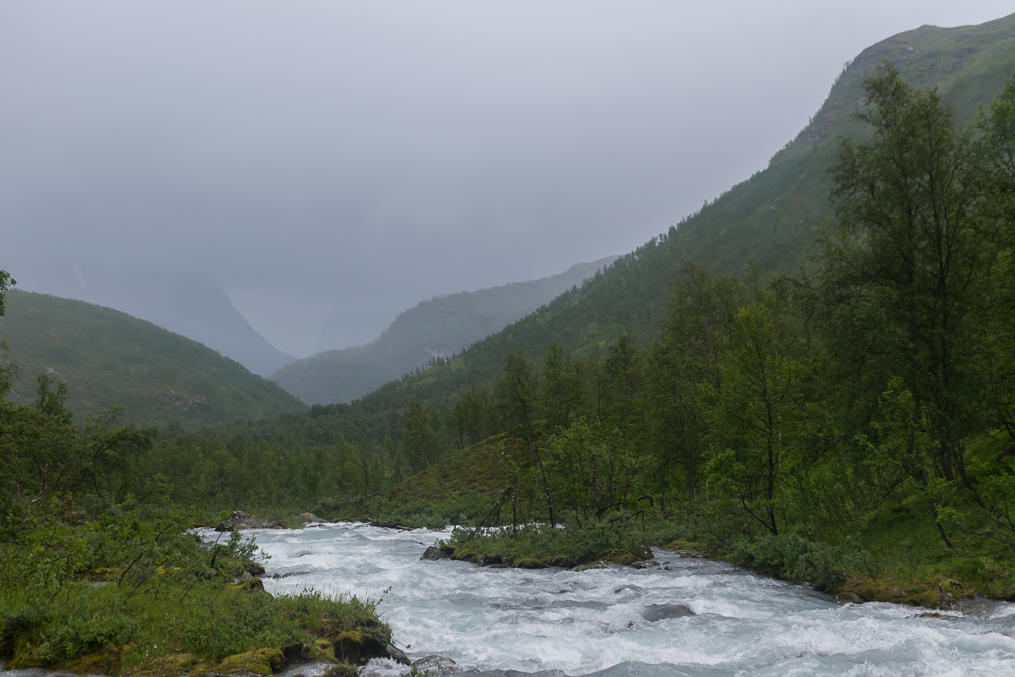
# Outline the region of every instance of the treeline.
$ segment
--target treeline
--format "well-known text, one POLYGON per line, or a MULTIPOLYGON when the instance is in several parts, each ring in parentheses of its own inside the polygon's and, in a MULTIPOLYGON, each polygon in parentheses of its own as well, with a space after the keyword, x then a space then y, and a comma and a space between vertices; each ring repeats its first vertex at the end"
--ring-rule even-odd
MULTIPOLYGON (((717 275, 688 264, 679 272, 661 333, 648 345, 625 333, 611 345, 574 352, 554 345, 538 360, 513 351, 495 381, 475 380, 448 401, 426 400, 426 373, 412 380, 414 395, 400 412, 385 407, 382 395, 352 407, 314 407, 309 414, 255 424, 216 441, 179 437, 161 444, 153 465, 194 492, 207 487, 206 498, 304 501, 329 494, 373 494, 432 465, 449 452, 506 431, 523 440, 531 463, 516 477, 535 518, 584 521, 638 506, 710 506, 773 534, 802 522, 840 531, 854 528, 886 502, 915 496, 925 503, 942 541, 951 544, 971 532, 1003 544, 1015 534, 1006 503, 1013 489, 1008 458, 996 446, 1012 435, 1015 338, 1009 319, 1015 297, 1012 275, 1015 87, 1010 83, 989 111, 970 127, 958 129, 933 92, 914 90, 888 69, 867 85, 868 104, 857 117, 873 130, 869 142, 843 143, 831 176, 837 215, 809 272, 771 282, 717 275)), ((387 391, 404 393, 409 381, 387 385, 387 391)), ((464 367, 453 359, 436 370, 453 371, 464 367)))
MULTIPOLYGON (((742 532, 780 534, 800 527, 847 536, 867 527, 884 506, 904 503, 923 512, 943 545, 958 548, 971 539, 991 553, 1010 553, 1015 527, 1008 503, 1015 490, 1008 440, 1015 437, 1015 332, 1008 321, 1015 301, 1011 259, 1015 230, 1015 83, 971 126, 959 129, 933 92, 912 89, 889 68, 867 83, 867 104, 856 117, 872 130, 864 143, 843 142, 830 177, 837 217, 823 235, 820 252, 806 272, 776 279, 715 274, 689 264, 680 268, 654 341, 623 330, 611 345, 592 341, 578 348, 555 345, 536 358, 527 345, 510 352, 493 379, 456 357, 352 405, 315 406, 308 412, 195 435, 168 428, 159 439, 142 431, 124 432, 107 423, 83 430, 25 423, 20 434, 58 430, 72 442, 39 440, 15 448, 92 450, 65 456, 106 483, 90 492, 113 501, 160 491, 174 503, 215 507, 327 509, 333 496, 371 498, 440 461, 449 453, 505 432, 514 437, 522 451, 504 476, 498 517, 584 524, 619 513, 698 516, 742 532), (431 394, 427 381, 439 373, 442 382, 431 394), (451 381, 459 385, 451 397, 442 396, 451 381)), ((30 505, 41 490, 55 496, 60 463, 27 465, 4 469, 8 505, 30 505)), ((60 415, 60 391, 45 383, 35 407, 16 409, 26 422, 60 415)), ((617 303, 644 295, 636 289, 618 289, 617 303)), ((599 285, 614 279, 636 284, 638 276, 606 276, 599 285)), ((657 242, 639 250, 638 257, 653 257, 657 242)), ((576 295, 555 302, 581 304, 576 295)), ((629 257, 614 265, 637 267, 629 257)), ((587 318, 594 336, 602 327, 587 318)), ((511 327, 497 341, 511 341, 511 327)), ((615 314, 600 320, 620 324, 615 314)))
POLYGON ((718 275, 688 264, 679 269, 659 334, 649 343, 631 331, 607 346, 594 342, 578 350, 553 345, 536 359, 523 346, 508 355, 495 379, 480 379, 459 357, 385 388, 366 400, 197 435, 168 432, 140 458, 132 490, 163 480, 174 501, 218 507, 259 506, 326 507, 329 497, 371 497, 429 467, 451 452, 508 431, 526 451, 504 487, 505 504, 529 519, 586 523, 617 511, 708 512, 736 522, 735 529, 777 534, 799 526, 847 534, 863 528, 883 506, 906 500, 918 503, 941 541, 951 548, 969 538, 1004 550, 1015 536, 1008 503, 1015 490, 1006 442, 1015 432, 1012 380, 1015 375, 1015 336, 1009 320, 1015 299, 1011 262, 1015 216, 1015 85, 1010 83, 990 109, 968 128, 958 128, 933 92, 912 89, 889 68, 867 83, 868 105, 856 116, 872 130, 868 142, 842 144, 831 177, 836 218, 824 233, 819 254, 805 273, 766 282, 759 276, 718 275), (452 374, 462 384, 451 398, 427 397, 428 374, 452 374))
MULTIPOLYGON (((948 549, 975 541, 978 552, 1011 556, 1015 537, 1010 501, 1015 496, 1013 402, 1015 332, 1010 322, 1015 290, 1011 258, 1015 241, 1015 82, 1011 82, 987 113, 971 127, 958 130, 933 91, 913 90, 888 67, 866 84, 868 103, 856 117, 871 126, 874 136, 866 143, 843 142, 832 173, 837 217, 810 272, 765 283, 715 275, 688 265, 680 274, 662 334, 644 351, 624 335, 599 359, 569 360, 558 347, 547 351, 540 369, 518 354, 510 356, 489 400, 489 418, 527 440, 543 497, 542 516, 551 521, 600 518, 617 509, 638 509, 640 500, 678 499, 684 508, 707 510, 716 520, 738 516, 742 527, 776 535, 798 524, 843 534, 856 533, 882 506, 907 501, 921 505, 948 549)), ((482 395, 461 395, 453 409, 476 412, 482 395)), ((473 412, 457 431, 472 430, 483 415, 473 412)))

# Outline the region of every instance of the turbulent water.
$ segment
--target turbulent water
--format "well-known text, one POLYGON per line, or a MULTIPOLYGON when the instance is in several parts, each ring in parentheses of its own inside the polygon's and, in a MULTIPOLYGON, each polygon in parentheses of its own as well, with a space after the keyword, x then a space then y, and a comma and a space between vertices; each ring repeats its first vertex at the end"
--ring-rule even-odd
MULTIPOLYGON (((379 613, 392 626, 395 643, 413 659, 435 654, 453 660, 457 668, 501 675, 509 673, 661 677, 675 675, 1015 675, 1015 604, 983 604, 974 614, 946 613, 944 618, 919 617, 923 610, 888 604, 843 605, 806 587, 762 578, 727 565, 656 550, 654 565, 641 569, 614 567, 581 571, 492 569, 461 562, 420 560, 421 553, 442 533, 424 530, 406 532, 356 524, 335 524, 290 531, 252 531, 258 545, 268 554, 266 588, 273 593, 296 593, 308 587, 333 595, 353 594, 379 601, 379 613), (649 622, 653 605, 684 604, 695 614, 649 622)), ((397 675, 407 670, 384 659, 367 665, 366 674, 397 675)))

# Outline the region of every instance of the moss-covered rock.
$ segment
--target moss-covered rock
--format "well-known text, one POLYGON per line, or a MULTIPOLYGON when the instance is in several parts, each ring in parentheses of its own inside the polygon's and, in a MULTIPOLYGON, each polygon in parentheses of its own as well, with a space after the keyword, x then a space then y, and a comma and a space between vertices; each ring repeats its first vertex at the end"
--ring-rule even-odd
POLYGON ((359 673, 356 666, 346 662, 340 662, 327 670, 322 675, 322 677, 354 677, 359 673))
POLYGON ((334 651, 334 646, 331 641, 319 638, 309 643, 302 643, 285 647, 282 650, 287 662, 322 662, 335 663, 337 660, 334 651))
MULTIPOLYGON (((636 553, 629 549, 611 549, 600 554, 597 558, 598 561, 608 563, 623 565, 631 565, 637 562, 643 561, 647 558, 644 553, 636 553)), ((649 558, 652 553, 648 553, 649 558)))
POLYGON ((230 586, 233 589, 248 592, 255 592, 268 594, 265 590, 262 580, 259 578, 248 578, 230 586))
POLYGON ((362 663, 374 657, 383 657, 387 656, 386 648, 390 641, 390 630, 385 626, 360 626, 355 629, 340 632, 332 641, 336 658, 354 664, 362 663))
POLYGON ((217 671, 226 674, 232 673, 247 672, 263 675, 267 675, 272 673, 283 665, 284 657, 281 649, 271 648, 261 648, 228 656, 219 663, 217 671))
POLYGON ((954 579, 945 579, 936 584, 918 581, 895 582, 890 579, 856 576, 850 576, 830 591, 841 601, 854 602, 882 601, 931 608, 951 608, 959 600, 971 597, 973 593, 960 582, 954 579))

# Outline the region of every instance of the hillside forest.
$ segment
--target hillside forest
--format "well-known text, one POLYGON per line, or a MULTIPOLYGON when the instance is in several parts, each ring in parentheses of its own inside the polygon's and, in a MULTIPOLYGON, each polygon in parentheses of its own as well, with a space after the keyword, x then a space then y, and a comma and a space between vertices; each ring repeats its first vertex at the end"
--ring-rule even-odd
MULTIPOLYGON (((866 103, 853 117, 865 130, 856 140, 842 140, 829 173, 835 218, 821 231, 814 259, 793 275, 725 274, 686 262, 679 271, 658 333, 649 338, 622 330, 607 345, 551 346, 535 359, 521 345, 487 373, 456 356, 402 379, 351 405, 314 406, 308 411, 197 432, 124 427, 109 413, 75 426, 66 405, 67 387, 41 375, 34 405, 2 404, 1 530, 5 544, 30 541, 39 525, 85 520, 142 509, 214 511, 239 508, 277 514, 309 509, 325 517, 512 526, 495 539, 465 528, 452 538, 463 551, 497 547, 550 549, 549 562, 568 553, 681 539, 755 569, 865 598, 890 598, 936 605, 948 594, 1015 595, 1012 561, 1015 554, 1015 389, 1015 332, 1009 320, 1015 307, 1012 262, 1015 234, 1015 79, 970 124, 958 124, 935 91, 909 85, 886 63, 865 83, 866 103)), ((0 386, 9 390, 15 365, 6 364, 0 386)), ((82 554, 82 561, 59 565, 92 570, 95 563, 82 554)), ((633 290, 623 289, 623 304, 637 304, 633 290)), ((1 292, 14 283, 4 272, 1 292)), ((5 546, 5 558, 21 551, 5 546)))

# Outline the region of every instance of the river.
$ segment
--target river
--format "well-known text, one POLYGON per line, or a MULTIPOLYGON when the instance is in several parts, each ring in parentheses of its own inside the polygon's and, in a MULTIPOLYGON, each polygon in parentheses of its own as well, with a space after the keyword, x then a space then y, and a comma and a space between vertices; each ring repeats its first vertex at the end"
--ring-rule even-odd
MULTIPOLYGON (((381 617, 392 626, 394 641, 413 659, 435 654, 454 661, 457 668, 495 675, 513 674, 625 676, 718 675, 1015 675, 1015 604, 986 602, 970 613, 942 612, 943 618, 921 616, 926 610, 884 603, 842 604, 805 586, 776 581, 724 564, 656 549, 653 565, 642 569, 615 567, 577 571, 558 569, 531 570, 482 568, 465 562, 420 560, 421 553, 443 533, 429 530, 399 531, 359 524, 327 524, 299 530, 257 530, 246 532, 268 556, 265 587, 271 593, 297 593, 309 587, 331 595, 353 594, 376 600, 381 617), (685 605, 695 614, 653 621, 645 619, 662 605, 685 605)), ((385 659, 369 663, 363 674, 390 677, 407 671, 385 659)))

